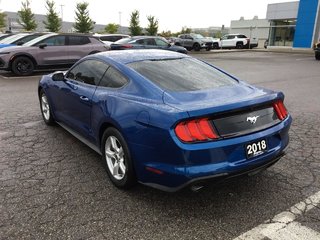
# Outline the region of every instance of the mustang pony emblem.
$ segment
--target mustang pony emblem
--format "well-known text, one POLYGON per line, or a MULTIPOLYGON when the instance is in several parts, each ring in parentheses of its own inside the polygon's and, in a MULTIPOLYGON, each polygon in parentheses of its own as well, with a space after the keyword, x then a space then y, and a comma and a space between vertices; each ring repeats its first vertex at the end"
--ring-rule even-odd
POLYGON ((259 117, 261 116, 253 116, 251 117, 247 117, 246 121, 252 123, 250 124, 255 124, 258 118, 259 117))

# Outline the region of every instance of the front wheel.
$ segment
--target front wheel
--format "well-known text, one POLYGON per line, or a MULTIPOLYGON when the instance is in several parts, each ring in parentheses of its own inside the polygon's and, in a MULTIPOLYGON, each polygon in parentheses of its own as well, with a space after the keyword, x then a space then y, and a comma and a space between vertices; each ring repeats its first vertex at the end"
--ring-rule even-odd
POLYGON ((40 108, 41 112, 44 122, 48 125, 53 125, 55 121, 51 113, 51 108, 48 101, 47 97, 43 90, 41 90, 39 96, 40 104, 40 108))
POLYGON ((34 70, 34 64, 32 60, 28 57, 21 56, 14 59, 12 63, 12 72, 17 75, 22 76, 24 76, 32 74, 34 70))
POLYGON ((239 49, 243 49, 243 43, 240 42, 236 44, 236 48, 239 49))
POLYGON ((133 165, 130 154, 127 144, 120 132, 116 129, 110 126, 104 133, 102 139, 102 150, 103 162, 109 177, 112 182, 116 187, 124 189, 128 189, 132 187, 136 183, 136 179, 134 170, 133 165))

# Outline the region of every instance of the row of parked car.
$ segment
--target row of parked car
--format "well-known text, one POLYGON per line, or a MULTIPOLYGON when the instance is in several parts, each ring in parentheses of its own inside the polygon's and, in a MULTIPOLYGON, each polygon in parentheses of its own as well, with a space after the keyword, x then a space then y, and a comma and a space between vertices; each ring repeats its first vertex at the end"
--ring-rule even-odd
POLYGON ((93 35, 88 35, 72 33, 20 33, 16 34, 4 34, 0 36, 0 70, 10 71, 17 75, 23 76, 32 74, 35 70, 42 69, 59 69, 69 67, 83 57, 92 54, 109 50, 140 49, 160 49, 173 51, 186 54, 191 50, 199 51, 203 48, 207 50, 222 48, 247 48, 252 47, 250 40, 243 35, 239 34, 233 34, 227 35, 220 39, 205 38, 199 34, 183 34, 171 41, 159 36, 139 36, 131 37, 125 34, 93 35))
POLYGON ((35 70, 42 69, 60 69, 68 67, 72 65, 84 56, 109 50, 136 49, 163 49, 187 54, 187 50, 182 47, 170 44, 167 40, 161 37, 142 36, 134 37, 127 35, 120 34, 108 35, 88 35, 72 33, 20 33, 16 34, 5 34, 0 37, 0 70, 10 71, 17 75, 23 76, 32 74, 35 70))

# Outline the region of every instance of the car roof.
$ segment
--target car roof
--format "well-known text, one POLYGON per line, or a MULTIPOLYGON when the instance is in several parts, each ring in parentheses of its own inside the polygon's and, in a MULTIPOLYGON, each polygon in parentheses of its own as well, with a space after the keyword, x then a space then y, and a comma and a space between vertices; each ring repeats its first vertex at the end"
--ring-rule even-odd
POLYGON ((152 38, 164 38, 161 36, 134 36, 130 38, 133 39, 142 39, 145 38, 143 39, 152 38))
POLYGON ((132 50, 110 51, 102 52, 94 55, 98 57, 99 58, 105 60, 110 60, 123 64, 148 60, 160 60, 169 59, 186 58, 190 56, 187 56, 187 55, 171 51, 161 50, 147 49, 149 50, 146 49, 142 50, 132 50))

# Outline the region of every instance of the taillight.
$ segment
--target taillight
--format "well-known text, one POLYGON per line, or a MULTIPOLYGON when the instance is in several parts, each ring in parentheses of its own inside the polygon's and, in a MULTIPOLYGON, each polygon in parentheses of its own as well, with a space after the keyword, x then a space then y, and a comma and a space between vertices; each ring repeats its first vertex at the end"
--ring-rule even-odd
POLYGON ((286 118, 288 114, 287 110, 284 105, 282 101, 280 100, 273 103, 273 106, 279 119, 279 120, 283 121, 282 120, 286 118))
POLYGON ((175 132, 177 136, 181 141, 185 142, 189 142, 206 141, 213 140, 219 138, 211 124, 207 118, 202 118, 204 119, 199 119, 184 121, 179 123, 175 128, 175 132))
POLYGON ((124 48, 132 48, 133 46, 129 44, 125 44, 121 46, 124 48))

